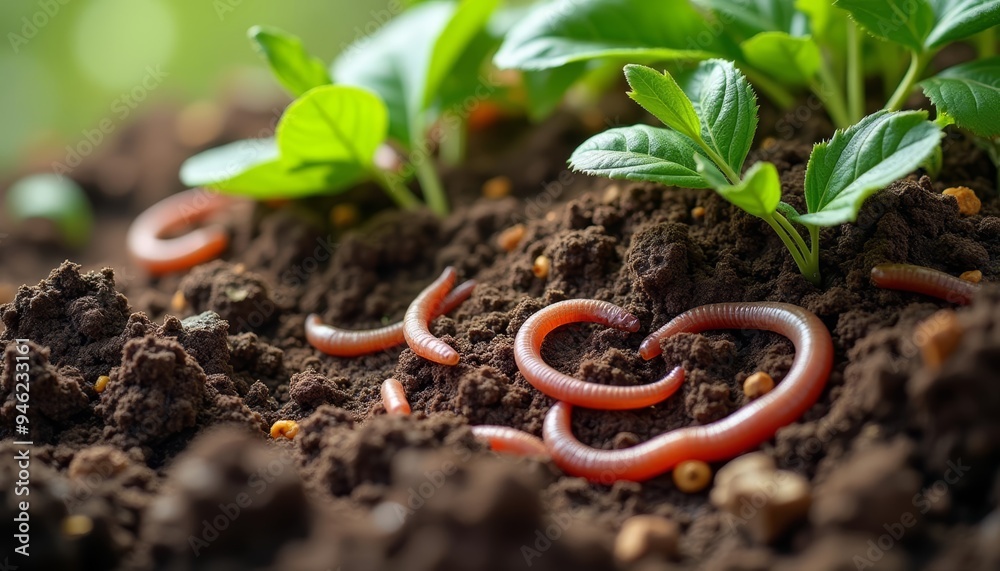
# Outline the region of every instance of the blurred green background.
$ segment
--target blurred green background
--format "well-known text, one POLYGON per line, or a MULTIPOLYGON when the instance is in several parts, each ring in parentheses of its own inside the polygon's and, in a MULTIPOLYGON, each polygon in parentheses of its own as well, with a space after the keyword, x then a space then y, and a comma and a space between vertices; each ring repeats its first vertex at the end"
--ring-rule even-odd
POLYGON ((306 0, 295 2, 256 0, 3 0, 0 4, 0 30, 5 38, 0 54, 0 172, 8 171, 34 148, 73 145, 86 139, 86 133, 102 125, 115 128, 156 101, 186 102, 213 96, 236 77, 247 74, 273 84, 267 69, 251 47, 245 32, 253 24, 277 26, 300 36, 310 51, 328 62, 348 44, 402 9, 402 0, 306 0))

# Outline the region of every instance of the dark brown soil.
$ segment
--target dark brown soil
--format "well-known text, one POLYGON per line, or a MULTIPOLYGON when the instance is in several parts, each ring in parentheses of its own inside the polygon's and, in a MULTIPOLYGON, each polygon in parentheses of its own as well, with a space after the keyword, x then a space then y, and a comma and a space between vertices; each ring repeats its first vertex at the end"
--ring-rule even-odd
MULTIPOLYGON (((536 130, 511 120, 489 136, 472 140, 469 164, 445 175, 456 209, 447 219, 381 209, 386 203, 369 188, 357 191, 362 214, 375 213, 357 229, 332 228, 324 214, 338 199, 321 198, 278 208, 259 206, 253 217, 232 218, 233 245, 226 259, 156 281, 140 276, 119 282, 111 270, 88 272, 67 262, 1 308, 6 349, 0 387, 0 444, 4 458, 14 455, 13 339, 31 338, 31 568, 58 569, 636 569, 983 569, 1000 567, 1000 295, 990 287, 958 315, 967 331, 957 351, 938 372, 925 368, 912 339, 914 326, 946 304, 929 298, 875 289, 867 277, 876 262, 911 262, 956 273, 979 268, 986 283, 1000 279, 1000 209, 993 166, 960 132, 948 133, 944 174, 936 181, 916 173, 869 200, 856 223, 822 233, 822 287, 806 282, 771 229, 710 193, 607 181, 569 173, 563 166, 570 151, 594 129, 563 113, 536 130), (594 484, 564 475, 551 464, 496 456, 472 438, 468 425, 502 424, 538 434, 551 400, 526 383, 513 362, 513 337, 526 318, 549 303, 568 298, 598 298, 624 306, 643 322, 635 335, 586 325, 565 328, 549 336, 542 354, 555 368, 590 381, 618 385, 646 384, 679 363, 689 372, 683 389, 666 404, 632 412, 575 411, 574 433, 599 448, 623 448, 674 428, 717 420, 745 404, 741 381, 761 369, 780 381, 794 358, 789 341, 757 330, 679 335, 665 342, 663 357, 646 363, 635 352, 644 335, 680 312, 709 302, 771 300, 798 304, 818 314, 834 335, 835 369, 819 404, 761 448, 783 468, 808 477, 815 496, 809 516, 769 546, 755 542, 740 521, 710 505, 707 495, 678 492, 668 473, 645 483, 594 484), (480 283, 471 299, 431 328, 462 354, 457 367, 433 365, 404 348, 353 359, 328 357, 306 344, 302 324, 310 311, 344 328, 368 328, 401 318, 410 300, 448 264, 480 283), (679 552, 626 565, 614 562, 611 547, 622 521, 636 514, 662 515, 681 525, 679 552), (410 418, 386 417, 380 403, 379 384, 391 375, 403 384, 415 412, 410 418), (973 188, 985 204, 981 214, 965 218, 942 189, 959 184, 973 188), (500 173, 512 178, 513 196, 495 201, 478 197, 480 183, 500 173), (300 420, 301 434, 293 441, 268 439, 267 428, 278 419, 300 420), (525 238, 511 253, 496 246, 496 234, 516 223, 526 224, 525 238), (539 254, 553 261, 548 278, 535 278, 530 267, 539 254), (88 516, 92 530, 69 534, 66 516, 88 516), (101 374, 112 378, 100 395, 92 388, 101 374), (186 303, 180 312, 170 306, 179 291, 186 303), (703 220, 690 215, 696 205, 707 209, 703 220)), ((773 160, 782 174, 785 200, 801 207, 803 174, 811 143, 788 140, 771 128, 751 160, 773 160)), ((16 469, 0 462, 0 516, 10 523, 17 512, 16 469)), ((627 124, 631 110, 616 98, 603 111, 627 124)), ((815 118, 803 132, 825 131, 815 118)))

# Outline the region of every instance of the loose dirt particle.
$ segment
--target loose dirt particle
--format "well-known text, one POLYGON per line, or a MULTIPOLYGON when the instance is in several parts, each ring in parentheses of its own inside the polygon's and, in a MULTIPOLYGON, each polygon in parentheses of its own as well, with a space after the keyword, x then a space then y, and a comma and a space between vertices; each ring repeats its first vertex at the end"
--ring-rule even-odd
POLYGON ((540 279, 544 279, 548 277, 551 267, 551 259, 543 255, 538 257, 533 261, 532 271, 535 276, 540 279))
POLYGON ((357 207, 352 204, 337 204, 330 211, 330 220, 334 227, 339 228, 349 228, 355 226, 360 218, 360 214, 357 207))
POLYGON ((680 532, 678 524, 665 518, 651 515, 637 515, 626 520, 616 538, 614 548, 615 559, 624 564, 634 563, 648 555, 653 554, 668 558, 676 557, 677 551, 677 545, 680 532))
POLYGON ((756 372, 748 377, 744 382, 743 389, 746 396, 751 399, 755 399, 771 391, 775 385, 773 378, 765 372, 756 372))
POLYGON ((711 469, 706 462, 698 460, 689 460, 680 463, 675 468, 673 472, 673 481, 679 490, 686 493, 696 493, 705 489, 711 481, 712 475, 711 469))
POLYGON ((489 179, 483 183, 481 190, 483 197, 493 200, 497 200, 505 197, 509 195, 512 189, 512 184, 510 179, 505 176, 498 176, 489 179))
POLYGON ((941 193, 947 196, 952 196, 957 200, 960 213, 966 216, 974 215, 979 213, 981 209, 981 201, 976 195, 974 191, 967 187, 961 186, 947 189, 941 193))
POLYGON ((982 272, 979 270, 970 270, 962 273, 959 277, 963 280, 968 281, 972 283, 980 283, 982 279, 982 272))
POLYGON ((106 388, 109 381, 110 381, 110 377, 106 375, 101 375, 97 380, 94 385, 94 390, 98 393, 103 393, 106 388))
POLYGON ((607 205, 610 205, 614 203, 619 199, 621 195, 621 191, 620 187, 616 184, 612 184, 605 188, 602 198, 602 202, 607 205))
POLYGON ((183 292, 179 290, 174 293, 171 299, 170 306, 172 311, 179 313, 185 310, 187 306, 187 302, 183 292))
POLYGON ((299 426, 297 422, 292 420, 279 420, 274 423, 270 429, 270 436, 275 439, 282 437, 289 439, 293 439, 299 433, 299 426))
POLYGON ((510 252, 517 248, 524 236, 526 229, 523 224, 517 224, 504 230, 498 235, 497 240, 498 245, 504 250, 510 252))
POLYGON ((913 340, 921 352, 925 365, 934 370, 938 369, 954 351, 962 339, 963 329, 957 318, 957 314, 952 309, 938 311, 926 320, 918 324, 915 330, 913 340))
POLYGON ((769 455, 759 452, 745 455, 730 462, 719 470, 710 498, 712 503, 745 522, 746 528, 756 541, 763 543, 771 543, 782 535, 791 524, 805 517, 811 505, 811 493, 808 481, 803 477, 790 471, 776 470, 774 462, 769 455))
POLYGON ((67 536, 76 538, 88 535, 93 529, 93 522, 91 518, 85 515, 71 515, 63 519, 61 527, 63 534, 67 536))

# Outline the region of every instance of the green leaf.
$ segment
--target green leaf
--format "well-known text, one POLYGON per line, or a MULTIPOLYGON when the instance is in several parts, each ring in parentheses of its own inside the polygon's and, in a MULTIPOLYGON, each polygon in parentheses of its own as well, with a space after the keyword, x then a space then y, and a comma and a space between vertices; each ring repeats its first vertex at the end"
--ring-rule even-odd
POLYGON ((311 90, 288 106, 277 126, 276 139, 283 160, 292 165, 321 162, 354 164, 366 168, 371 166, 375 151, 386 138, 388 126, 388 111, 378 96, 365 89, 351 86, 334 85, 319 87, 311 90))
POLYGON ((919 167, 939 145, 942 134, 940 128, 927 120, 927 113, 922 111, 894 112, 881 111, 865 118, 857 124, 843 131, 837 131, 831 141, 815 145, 806 170, 805 191, 808 213, 797 218, 799 222, 821 226, 831 226, 856 220, 857 214, 863 203, 870 195, 919 167))
POLYGON ((696 3, 721 13, 734 20, 743 34, 747 37, 769 31, 794 32, 801 15, 796 13, 795 0, 695 0, 696 3))
POLYGON ((667 73, 661 73, 651 68, 635 64, 625 66, 624 72, 631 89, 628 96, 666 125, 692 139, 697 140, 701 138, 701 123, 692 103, 673 77, 667 73))
POLYGON ((736 174, 740 173, 755 136, 758 120, 758 109, 756 96, 743 74, 738 71, 731 62, 716 59, 702 62, 694 72, 680 82, 693 104, 701 124, 701 138, 736 174))
POLYGON ((989 28, 1000 24, 1000 0, 927 0, 935 15, 935 24, 924 44, 929 48, 938 48, 955 41, 967 38, 989 28))
POLYGON ((822 55, 818 46, 810 37, 795 37, 783 32, 763 32, 747 40, 741 44, 747 62, 756 68, 767 72, 771 77, 787 83, 796 84, 806 84, 816 75, 820 68, 822 55))
POLYGON ((58 230, 65 244, 74 248, 84 247, 90 239, 94 222, 91 204, 84 190, 72 180, 67 177, 54 174, 37 174, 25 177, 12 184, 8 189, 6 195, 6 208, 8 216, 13 220, 43 219, 52 222, 58 230))
POLYGON ((523 79, 528 98, 530 117, 534 120, 540 120, 552 112, 564 98, 568 89, 587 72, 587 62, 577 62, 560 67, 543 70, 523 72, 523 79))
POLYGON ((774 164, 767 162, 757 162, 747 171, 739 184, 735 185, 730 184, 707 159, 698 156, 694 158, 698 164, 698 171, 712 183, 712 188, 728 201, 750 214, 758 217, 765 218, 773 214, 778 207, 781 196, 781 187, 779 175, 774 164))
POLYGON ((694 157, 702 152, 694 142, 677 132, 643 125, 611 129, 591 138, 578 147, 571 157, 569 162, 574 170, 584 173, 616 179, 654 182, 672 186, 691 188, 707 188, 709 183, 698 173, 694 157))
POLYGON ((809 21, 810 34, 821 43, 838 47, 843 46, 846 40, 846 28, 848 20, 847 11, 836 8, 830 0, 796 0, 795 5, 796 9, 805 14, 809 21))
MULTIPOLYGON (((419 108, 424 109, 430 105, 443 81, 472 42, 482 30, 499 3, 499 0, 463 0, 455 10, 434 43, 426 69, 419 108)), ((471 80, 477 81, 478 77, 471 80)))
POLYGON ((622 57, 634 62, 644 60, 704 59, 724 52, 717 34, 713 34, 704 18, 685 0, 556 0, 538 6, 508 34, 493 61, 498 67, 531 70, 549 69, 575 62, 598 58, 622 57))
POLYGON ((897 43, 919 52, 924 51, 924 43, 934 26, 935 15, 926 0, 836 0, 835 5, 848 11, 857 22, 875 37, 897 43))
POLYGON ((248 34, 262 56, 266 59, 278 81, 294 96, 298 96, 315 87, 332 83, 325 65, 321 60, 308 54, 299 38, 276 28, 254 26, 249 29, 248 34))
POLYGON ((348 164, 323 164, 292 167, 280 160, 277 145, 274 139, 261 139, 242 140, 205 151, 188 159, 181 167, 180 178, 186 186, 206 186, 223 192, 242 195, 257 199, 294 198, 344 189, 363 179, 367 174, 356 165, 348 164))
POLYGON ((957 125, 981 136, 988 137, 1000 135, 1000 56, 988 59, 964 64, 947 69, 936 76, 920 83, 921 87, 940 113, 945 113, 952 118, 957 125))

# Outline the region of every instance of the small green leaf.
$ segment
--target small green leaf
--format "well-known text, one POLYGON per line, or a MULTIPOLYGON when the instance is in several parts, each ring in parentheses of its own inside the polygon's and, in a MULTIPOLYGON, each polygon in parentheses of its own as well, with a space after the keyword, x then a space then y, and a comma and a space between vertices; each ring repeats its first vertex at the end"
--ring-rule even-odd
POLYGON ((598 58, 620 57, 635 61, 702 59, 725 53, 717 34, 713 34, 704 18, 685 0, 556 0, 538 6, 508 34, 493 60, 498 67, 531 70, 549 69, 575 62, 598 58))
POLYGON ((247 33, 260 53, 267 61, 279 82, 294 96, 298 96, 315 87, 331 83, 325 64, 319 59, 308 54, 299 38, 276 28, 252 26, 247 33))
POLYGON ((180 177, 184 185, 209 187, 223 192, 242 195, 257 199, 292 198, 331 192, 347 188, 365 177, 365 173, 357 165, 343 164, 322 164, 291 167, 280 160, 277 145, 274 139, 254 139, 239 141, 205 151, 188 159, 181 167, 180 177))
POLYGON ((921 87, 938 110, 939 114, 944 113, 951 117, 957 125, 980 136, 989 137, 1000 135, 1000 56, 988 59, 972 62, 947 69, 936 76, 920 83, 921 87))
POLYGON ((350 86, 335 85, 319 87, 311 90, 288 106, 278 124, 276 139, 283 160, 292 165, 321 162, 354 164, 364 168, 371 166, 375 151, 386 138, 388 126, 388 111, 378 96, 365 89, 350 86))
POLYGON ((632 90, 628 96, 666 125, 692 139, 697 140, 701 138, 701 125, 692 103, 671 75, 667 73, 661 73, 651 68, 639 65, 627 65, 624 69, 625 75, 632 90))
POLYGON ((819 47, 809 36, 795 37, 783 32, 763 32, 740 44, 747 62, 756 68, 765 71, 772 77, 786 83, 801 85, 808 83, 819 71, 822 61, 819 47))
POLYGON ((796 13, 794 0, 695 0, 696 3, 724 14, 735 21, 744 36, 749 37, 763 32, 776 31, 791 33, 796 31, 797 20, 801 19, 801 14, 796 13))
POLYGON ((702 62, 694 72, 680 82, 693 104, 701 123, 701 138, 736 174, 740 173, 755 136, 758 120, 758 109, 756 96, 743 74, 738 71, 731 62, 716 59, 702 62))
POLYGON ((796 9, 805 14, 809 21, 809 29, 812 36, 821 44, 841 48, 845 47, 847 26, 849 18, 846 11, 836 8, 830 0, 796 0, 795 5, 796 9))
POLYGON ((757 162, 747 171, 738 185, 730 185, 718 171, 715 166, 702 157, 696 157, 699 172, 711 182, 714 190, 731 203, 754 216, 766 218, 772 215, 778 207, 781 197, 781 187, 779 175, 774 164, 767 162, 757 162))
POLYGON ((1000 0, 927 0, 935 15, 935 24, 924 44, 929 48, 938 48, 955 41, 967 38, 989 28, 1000 24, 1000 0))
POLYGON ((939 145, 942 133, 939 127, 927 120, 927 113, 922 111, 894 112, 881 111, 865 118, 857 124, 843 131, 837 131, 831 140, 815 146, 806 169, 805 190, 808 213, 797 218, 799 222, 821 226, 831 226, 854 221, 863 203, 870 195, 919 167, 939 145))
POLYGON ((93 225, 93 215, 90 202, 85 192, 72 180, 66 177, 54 174, 37 174, 28 176, 17 181, 8 188, 6 196, 6 208, 11 219, 17 221, 37 218, 51 221, 58 230, 65 244, 74 248, 85 247, 91 236, 93 225))
POLYGON ((922 52, 927 38, 934 26, 935 15, 926 0, 836 0, 835 5, 848 11, 857 22, 875 37, 900 44, 918 52, 922 52))
POLYGON ((694 142, 677 132, 642 125, 612 129, 594 136, 578 147, 571 157, 569 162, 574 170, 592 175, 603 176, 614 179, 655 182, 671 186, 690 188, 707 188, 709 183, 698 173, 694 157, 702 152, 694 142))
POLYGON ((434 43, 427 66, 420 103, 421 110, 427 108, 437 94, 441 84, 473 40, 484 27, 499 3, 499 0, 462 0, 434 43))

